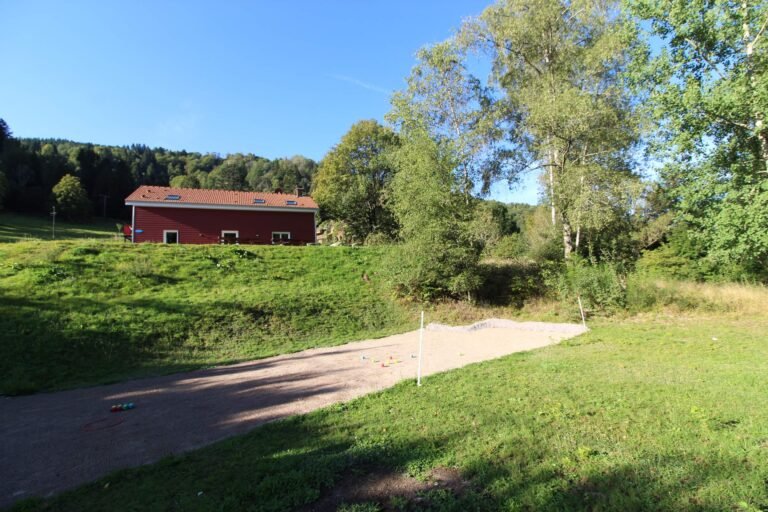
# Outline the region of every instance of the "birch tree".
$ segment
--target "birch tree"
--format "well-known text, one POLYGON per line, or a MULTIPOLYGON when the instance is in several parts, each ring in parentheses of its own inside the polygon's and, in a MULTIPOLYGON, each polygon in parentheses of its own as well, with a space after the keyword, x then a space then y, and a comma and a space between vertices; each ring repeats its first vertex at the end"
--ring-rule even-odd
POLYGON ((567 259, 580 242, 581 224, 586 217, 582 183, 590 183, 589 191, 593 200, 601 192, 606 198, 615 195, 616 180, 597 179, 604 172, 624 173, 629 181, 631 176, 626 165, 614 165, 623 160, 636 139, 637 124, 621 73, 626 67, 633 40, 633 31, 620 17, 613 3, 587 0, 566 1, 556 0, 504 0, 486 9, 479 18, 466 23, 461 38, 489 52, 493 61, 493 80, 505 93, 503 112, 512 117, 510 139, 519 142, 514 152, 526 160, 526 168, 543 170, 552 223, 561 227, 564 255, 567 259))
POLYGON ((467 204, 474 192, 487 193, 492 182, 504 172, 504 154, 499 145, 503 133, 501 129, 502 118, 489 88, 478 78, 468 71, 466 64, 466 48, 453 39, 420 49, 417 54, 417 62, 407 80, 407 87, 393 96, 392 102, 393 108, 386 118, 403 131, 414 130, 413 123, 418 123, 419 129, 425 129, 431 138, 451 153, 455 173, 467 204))
POLYGON ((645 105, 657 124, 653 148, 655 157, 666 164, 661 175, 677 200, 676 207, 685 221, 693 227, 690 233, 706 247, 711 258, 729 266, 734 262, 763 273, 768 262, 768 127, 765 122, 768 111, 768 0, 627 0, 627 8, 638 20, 638 26, 647 28, 648 57, 636 62, 635 79, 639 90, 646 92, 645 105), (660 41, 663 49, 655 53, 649 49, 660 41))

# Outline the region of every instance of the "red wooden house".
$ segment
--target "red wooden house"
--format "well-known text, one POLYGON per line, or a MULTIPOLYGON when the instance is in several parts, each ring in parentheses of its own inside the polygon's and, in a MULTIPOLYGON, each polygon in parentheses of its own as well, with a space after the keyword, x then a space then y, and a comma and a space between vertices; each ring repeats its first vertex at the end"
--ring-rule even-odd
POLYGON ((299 193, 292 194, 175 188, 154 186, 141 186, 125 199, 125 205, 132 207, 132 242, 143 242, 199 244, 230 243, 269 244, 276 243, 303 244, 315 242, 315 230, 318 207, 312 198, 299 193))

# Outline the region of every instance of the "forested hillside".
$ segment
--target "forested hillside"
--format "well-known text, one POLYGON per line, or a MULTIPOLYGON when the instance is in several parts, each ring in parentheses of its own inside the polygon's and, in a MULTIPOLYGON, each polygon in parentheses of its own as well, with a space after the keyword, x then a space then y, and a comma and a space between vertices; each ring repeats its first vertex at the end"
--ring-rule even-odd
POLYGON ((123 199, 139 185, 167 185, 190 188, 215 188, 237 190, 272 191, 279 189, 291 192, 297 187, 309 190, 317 165, 313 160, 300 156, 272 160, 251 154, 232 154, 225 157, 212 153, 205 154, 183 151, 174 151, 137 144, 126 146, 108 146, 58 139, 14 138, 8 125, 0 118, 0 208, 16 212, 33 213, 47 213, 53 204, 52 193, 55 186, 68 174, 78 178, 87 198, 86 207, 76 213, 83 217, 93 215, 120 218, 126 214, 123 199))

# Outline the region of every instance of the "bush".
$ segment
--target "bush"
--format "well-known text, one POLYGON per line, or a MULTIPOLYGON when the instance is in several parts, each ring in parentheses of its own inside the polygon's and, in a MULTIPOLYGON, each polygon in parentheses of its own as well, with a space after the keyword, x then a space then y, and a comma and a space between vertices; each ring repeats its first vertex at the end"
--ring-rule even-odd
POLYGON ((627 303, 626 288, 626 276, 622 275, 614 265, 607 263, 591 264, 578 258, 564 265, 552 265, 544 270, 546 285, 557 295, 558 299, 565 303, 576 303, 580 297, 586 313, 612 313, 625 308, 627 303))
POLYGON ((674 248, 668 245, 664 245, 654 250, 644 252, 636 264, 636 268, 638 273, 654 277, 670 278, 688 280, 699 280, 703 277, 701 269, 697 262, 686 257, 678 254, 674 248))
POLYGON ((455 166, 446 150, 423 133, 416 133, 406 142, 395 156, 400 168, 393 180, 391 189, 396 219, 401 228, 399 233, 404 242, 397 246, 385 266, 390 281, 398 294, 428 301, 443 297, 469 297, 481 284, 478 266, 481 247, 476 241, 471 229, 472 206, 460 192, 453 171, 455 166))
POLYGON ((392 238, 385 233, 379 232, 375 232, 370 234, 365 238, 364 245, 369 246, 376 246, 387 245, 392 244, 392 238))
POLYGON ((503 236, 493 245, 486 247, 486 254, 491 257, 508 259, 512 259, 522 257, 526 251, 526 244, 521 234, 519 233, 515 233, 503 236))
POLYGON ((482 280, 482 285, 477 293, 478 299, 483 302, 498 305, 511 305, 515 307, 523 307, 526 301, 534 297, 544 295, 545 289, 541 268, 538 264, 526 261, 514 260, 512 261, 485 263, 480 265, 482 280))

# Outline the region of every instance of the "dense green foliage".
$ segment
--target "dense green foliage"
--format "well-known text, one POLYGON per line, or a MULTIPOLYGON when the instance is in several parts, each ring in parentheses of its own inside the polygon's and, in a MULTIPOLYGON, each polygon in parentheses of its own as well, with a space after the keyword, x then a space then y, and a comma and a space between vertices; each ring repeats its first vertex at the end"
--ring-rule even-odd
POLYGON ((624 21, 615 15, 610 4, 588 1, 565 2, 549 0, 511 0, 493 5, 464 27, 458 43, 486 49, 493 63, 492 85, 499 90, 508 139, 518 164, 517 170, 542 168, 546 182, 546 198, 551 208, 551 222, 562 230, 562 245, 566 260, 586 239, 588 247, 611 224, 631 212, 633 183, 637 181, 627 163, 627 152, 636 140, 637 126, 630 99, 622 78, 633 38, 624 21))
POLYGON ((662 42, 661 50, 636 59, 634 79, 653 123, 653 155, 666 166, 661 170, 665 187, 674 199, 676 212, 690 227, 690 234, 705 250, 703 256, 730 272, 735 264, 742 266, 742 272, 765 276, 768 263, 768 126, 765 121, 768 110, 768 2, 762 0, 737 3, 722 1, 704 2, 627 0, 629 11, 637 18, 639 28, 646 28, 648 45, 654 40, 662 42))
POLYGON ((768 421, 768 403, 760 383, 768 369, 764 319, 749 321, 696 316, 671 319, 652 318, 594 324, 590 333, 555 347, 514 355, 427 378, 420 389, 409 381, 386 391, 306 415, 267 425, 245 435, 147 467, 122 471, 46 502, 33 501, 17 507, 17 511, 114 510, 237 510, 274 511, 295 510, 329 492, 343 477, 390 470, 424 478, 434 467, 457 467, 470 482, 463 492, 427 491, 415 502, 394 495, 356 510, 541 510, 545 511, 610 510, 761 510, 768 504, 765 425, 768 421))
POLYGON ((472 205, 467 203, 458 179, 453 173, 452 154, 423 132, 411 134, 395 156, 399 170, 392 183, 395 216, 400 226, 401 242, 393 252, 387 265, 390 278, 398 292, 402 295, 428 300, 446 296, 469 295, 479 287, 478 261, 481 247, 475 241, 470 229, 472 205))
POLYGON ((77 177, 86 191, 90 204, 88 209, 95 214, 115 218, 126 217, 126 211, 123 200, 139 185, 145 184, 197 188, 222 188, 238 190, 273 191, 278 189, 292 193, 296 187, 309 191, 317 165, 314 161, 300 156, 270 160, 250 154, 233 154, 224 158, 216 154, 205 154, 183 151, 174 151, 138 145, 120 147, 85 144, 55 139, 14 139, 6 123, 0 119, 0 206, 15 212, 42 213, 49 211, 53 203, 52 188, 67 174, 77 177))
POLYGON ((373 120, 366 120, 355 123, 336 146, 331 149, 321 162, 313 185, 312 194, 320 207, 322 218, 343 221, 347 227, 349 240, 363 242, 370 236, 391 240, 396 236, 397 226, 388 197, 388 188, 396 170, 390 154, 399 146, 398 137, 393 131, 373 120))
POLYGON ((120 380, 135 376, 173 372, 202 366, 258 358, 320 345, 331 345, 404 329, 408 312, 389 299, 378 270, 386 248, 262 247, 133 245, 120 242, 72 241, 55 242, 19 242, 0 246, 0 393, 19 393, 120 380))
POLYGON ((65 219, 81 219, 89 216, 91 207, 85 190, 77 177, 67 174, 54 186, 52 190, 55 206, 58 207, 58 211, 65 219))
POLYGON ((449 40, 422 49, 417 52, 417 62, 407 79, 407 86, 405 90, 395 93, 392 99, 392 110, 386 117, 404 132, 423 130, 449 154, 454 166, 453 171, 460 190, 468 201, 478 187, 483 194, 487 193, 492 182, 500 177, 508 152, 501 151, 498 144, 503 137, 501 123, 503 116, 488 87, 468 71, 465 61, 467 57, 466 49, 449 40))

